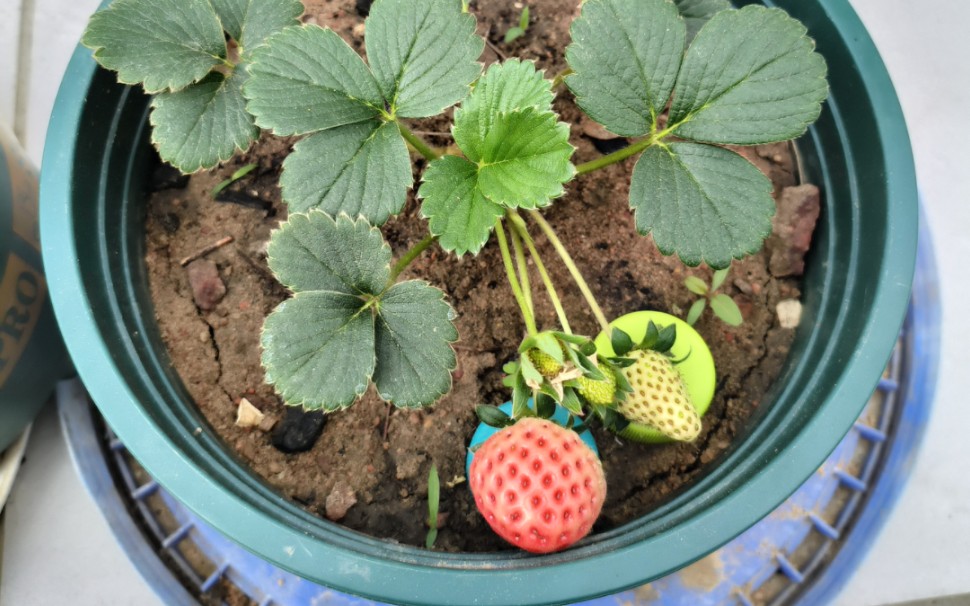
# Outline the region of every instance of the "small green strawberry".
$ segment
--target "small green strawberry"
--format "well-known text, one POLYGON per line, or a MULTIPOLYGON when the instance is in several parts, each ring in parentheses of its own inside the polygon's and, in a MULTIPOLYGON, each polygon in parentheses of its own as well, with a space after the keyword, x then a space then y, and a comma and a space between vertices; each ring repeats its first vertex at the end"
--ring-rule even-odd
POLYGON ((527 355, 532 363, 542 376, 548 379, 556 377, 563 370, 563 364, 548 354, 536 348, 528 349, 527 355))
POLYGON ((617 407, 618 412, 631 422, 653 427, 668 437, 680 441, 691 442, 699 435, 701 428, 700 418, 693 404, 682 379, 669 357, 656 351, 648 350, 633 350, 626 355, 636 361, 621 371, 633 390, 617 407))
POLYGON ((589 403, 604 406, 608 406, 613 405, 616 394, 616 378, 612 370, 605 365, 600 365, 599 370, 604 374, 605 378, 601 380, 596 380, 583 376, 578 379, 579 385, 577 389, 580 395, 584 397, 589 403))

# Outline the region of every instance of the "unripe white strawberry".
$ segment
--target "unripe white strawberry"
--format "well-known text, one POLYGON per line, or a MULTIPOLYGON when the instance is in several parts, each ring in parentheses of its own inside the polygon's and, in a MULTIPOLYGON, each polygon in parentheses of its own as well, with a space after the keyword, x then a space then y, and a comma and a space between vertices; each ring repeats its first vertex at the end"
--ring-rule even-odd
POLYGON ((682 378, 668 357, 661 353, 649 350, 635 350, 628 353, 627 357, 635 359, 635 363, 621 370, 633 391, 618 405, 617 410, 629 421, 655 428, 666 436, 679 441, 691 442, 699 435, 701 428, 700 418, 688 394, 682 378))

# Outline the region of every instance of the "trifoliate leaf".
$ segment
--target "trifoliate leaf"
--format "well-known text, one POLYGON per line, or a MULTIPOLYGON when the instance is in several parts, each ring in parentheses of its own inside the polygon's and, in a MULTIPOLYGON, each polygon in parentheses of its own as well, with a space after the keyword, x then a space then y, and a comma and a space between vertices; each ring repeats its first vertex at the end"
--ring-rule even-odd
POLYGON ((566 49, 567 62, 575 72, 564 80, 576 97, 577 104, 591 117, 612 132, 624 136, 640 136, 650 132, 667 103, 681 63, 685 45, 686 27, 675 6, 667 0, 588 0, 583 6, 581 14, 570 27, 572 43, 566 49))
POLYGON ((363 220, 353 221, 343 214, 335 220, 319 210, 305 214, 295 214, 272 235, 268 253, 270 267, 283 284, 297 292, 293 298, 281 304, 266 320, 262 341, 266 380, 272 383, 289 404, 331 410, 348 406, 365 390, 373 375, 381 397, 403 408, 430 404, 449 389, 456 358, 449 344, 458 338, 452 322, 453 314, 441 291, 417 280, 386 287, 390 272, 390 251, 379 231, 363 220))
POLYGON ((465 159, 448 155, 431 163, 425 173, 418 194, 423 200, 421 211, 423 216, 429 219, 429 231, 439 238, 438 244, 445 250, 454 252, 460 256, 468 252, 476 255, 487 241, 497 219, 503 215, 503 208, 485 198, 477 188, 477 167, 465 159))
POLYGON ((216 66, 222 64, 227 52, 222 26, 208 0, 115 0, 109 7, 96 13, 91 17, 81 43, 94 50, 94 57, 104 67, 118 72, 118 80, 125 84, 141 83, 147 92, 154 93, 166 90, 177 90, 202 79, 216 66))
POLYGON ((405 203, 407 190, 413 183, 409 153, 395 123, 371 121, 342 126, 312 135, 298 142, 284 163, 280 184, 290 212, 302 212, 312 209, 322 210, 334 216, 340 213, 365 217, 372 225, 382 225, 390 216, 399 212, 405 203))
POLYGON ((267 36, 280 30, 287 26, 299 24, 298 18, 303 14, 304 8, 300 0, 210 0, 225 30, 242 48, 244 53, 260 44, 267 36))
POLYGON ((687 26, 687 43, 690 43, 704 24, 715 14, 720 11, 733 8, 729 0, 673 0, 685 22, 687 26))
POLYGON ((497 115, 482 147, 482 156, 478 163, 478 188, 485 197, 497 204, 513 208, 536 208, 548 205, 551 199, 564 194, 563 184, 574 176, 575 170, 569 159, 575 149, 569 144, 569 126, 558 121, 554 113, 530 108, 497 115))
POLYGON ((266 318, 261 339, 263 349, 262 362, 265 368, 265 380, 274 386, 288 404, 330 411, 348 407, 365 391, 375 367, 373 315, 369 310, 362 310, 362 301, 357 297, 336 292, 313 291, 299 293, 281 304, 266 318))
POLYGON ((200 82, 177 91, 160 93, 153 97, 150 120, 153 126, 152 138, 161 158, 185 173, 191 173, 203 168, 210 168, 228 159, 238 150, 245 150, 260 133, 245 109, 245 101, 241 93, 241 85, 245 78, 245 72, 236 70, 228 78, 219 73, 213 73, 200 82))
POLYGON ((379 310, 376 320, 376 344, 377 364, 373 379, 381 398, 403 408, 412 408, 428 405, 450 390, 456 359, 450 344, 458 339, 458 335, 451 321, 454 316, 452 309, 443 299, 443 292, 423 282, 413 280, 396 284, 383 294, 378 305, 379 310))
POLYGON ((744 320, 740 310, 737 305, 731 297, 723 293, 719 293, 712 298, 710 302, 712 311, 724 322, 731 326, 740 326, 744 320))
POLYGON ((679 137, 705 142, 746 145, 785 140, 800 136, 819 115, 821 103, 827 96, 826 67, 823 57, 814 51, 814 42, 806 36, 806 27, 782 11, 758 6, 748 6, 742 9, 722 11, 713 16, 697 35, 687 52, 675 89, 668 124, 681 124, 675 131, 679 137))
POLYGON ((738 154, 722 148, 694 143, 674 143, 667 146, 654 146, 645 151, 635 166, 630 185, 630 203, 635 212, 637 229, 643 234, 651 234, 662 254, 676 254, 688 265, 695 266, 703 262, 715 268, 726 267, 732 260, 757 251, 771 230, 771 219, 775 209, 771 183, 759 170, 738 154))
POLYGON ((343 214, 335 220, 321 211, 312 211, 307 214, 295 214, 272 234, 268 250, 269 266, 281 283, 295 291, 329 291, 353 295, 380 295, 389 277, 391 252, 378 230, 363 220, 353 221, 343 214))
POLYGON ((474 89, 456 112, 453 132, 455 140, 467 158, 473 162, 480 161, 485 138, 499 114, 535 106, 542 111, 551 110, 553 95, 550 81, 545 79, 542 72, 536 69, 534 62, 511 59, 503 63, 493 63, 476 84, 474 89))
POLYGON ((249 79, 244 88, 249 110, 255 117, 257 124, 280 135, 303 134, 373 120, 379 116, 385 104, 377 83, 362 58, 333 31, 312 25, 287 27, 270 37, 250 54, 249 79))
POLYGON ((462 13, 459 0, 377 0, 373 5, 366 23, 366 40, 368 61, 393 114, 403 117, 416 118, 437 115, 466 96, 470 85, 481 74, 481 65, 476 61, 484 48, 484 40, 475 34, 476 22, 474 16, 462 13))

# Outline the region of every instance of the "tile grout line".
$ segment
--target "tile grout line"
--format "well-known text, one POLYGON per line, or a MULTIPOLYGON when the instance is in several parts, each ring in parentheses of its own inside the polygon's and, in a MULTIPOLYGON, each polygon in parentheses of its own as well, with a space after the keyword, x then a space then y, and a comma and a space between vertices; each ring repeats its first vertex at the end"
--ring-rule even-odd
POLYGON ((13 128, 15 137, 20 141, 22 147, 26 148, 27 130, 28 100, 30 88, 31 68, 31 54, 33 38, 33 30, 35 10, 35 0, 22 0, 21 6, 16 65, 16 79, 14 105, 14 119, 13 128))

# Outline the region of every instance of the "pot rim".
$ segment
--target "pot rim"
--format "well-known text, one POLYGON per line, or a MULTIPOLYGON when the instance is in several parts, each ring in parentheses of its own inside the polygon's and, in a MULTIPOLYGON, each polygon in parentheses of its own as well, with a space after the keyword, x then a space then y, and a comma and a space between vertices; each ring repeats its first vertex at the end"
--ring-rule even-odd
MULTIPOLYGON (((865 344, 844 362, 845 370, 829 388, 829 399, 848 404, 824 406, 784 445, 760 441, 757 429, 746 438, 749 448, 723 456, 718 468, 726 472, 700 478, 681 495, 657 508, 650 523, 638 521, 590 538, 572 550, 538 557, 509 552, 496 554, 438 553, 378 540, 316 518, 260 486, 241 469, 217 467, 229 457, 206 461, 203 453, 173 452, 173 436, 159 419, 138 404, 138 398, 113 359, 116 345, 105 340, 88 297, 76 242, 52 236, 75 233, 71 188, 80 119, 97 67, 86 48, 77 48, 58 93, 45 147, 41 183, 43 250, 55 311, 76 367, 115 431, 154 477, 202 518, 244 546, 299 576, 345 591, 382 600, 414 604, 553 604, 613 593, 666 574, 722 545, 766 515, 816 469, 851 425, 882 372, 905 314, 915 262, 917 215, 915 170, 903 115, 886 69, 859 19, 845 0, 817 0, 817 5, 832 22, 859 68, 881 140, 893 143, 884 147, 888 203, 894 212, 885 245, 882 255, 877 291, 870 295, 881 302, 864 321, 859 342, 865 344), (227 491, 226 481, 242 482, 247 491, 227 491), (453 575, 442 584, 442 569, 453 575)), ((200 449, 223 448, 205 435, 199 436, 200 449)), ((829 109, 840 120, 839 104, 830 98, 829 109)), ((190 443, 196 436, 178 435, 179 444, 190 443)))

